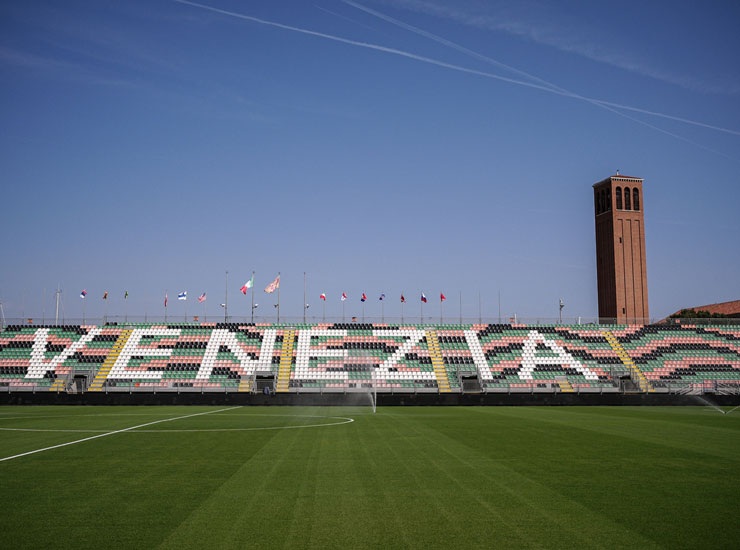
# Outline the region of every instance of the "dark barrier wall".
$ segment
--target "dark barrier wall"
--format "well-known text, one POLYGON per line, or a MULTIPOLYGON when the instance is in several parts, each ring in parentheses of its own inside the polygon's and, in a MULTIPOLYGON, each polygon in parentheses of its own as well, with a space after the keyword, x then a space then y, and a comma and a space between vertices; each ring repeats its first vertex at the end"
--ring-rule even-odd
MULTIPOLYGON (((301 394, 276 394, 271 396, 260 394, 218 393, 93 393, 73 394, 48 392, 38 393, 17 392, 0 394, 0 404, 7 405, 173 405, 256 406, 362 406, 363 394, 327 393, 301 394)), ((494 394, 377 394, 377 406, 605 406, 707 406, 707 400, 714 404, 724 406, 740 406, 740 395, 707 395, 699 396, 664 394, 514 394, 494 394)), ((366 404, 370 407, 369 397, 366 404)))

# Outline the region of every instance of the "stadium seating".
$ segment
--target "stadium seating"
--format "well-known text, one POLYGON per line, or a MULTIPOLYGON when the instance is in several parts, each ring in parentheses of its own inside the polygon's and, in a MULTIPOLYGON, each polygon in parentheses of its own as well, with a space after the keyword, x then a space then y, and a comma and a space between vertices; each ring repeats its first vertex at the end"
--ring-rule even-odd
POLYGON ((0 334, 0 391, 53 391, 158 392, 162 391, 239 392, 255 391, 258 376, 280 392, 362 392, 371 390, 396 393, 441 392, 574 392, 667 391, 740 389, 740 326, 644 325, 639 326, 483 324, 396 325, 355 323, 282 325, 238 323, 167 324, 142 323, 123 326, 8 326, 0 334))
POLYGON ((119 335, 120 330, 91 326, 70 326, 36 327, 10 326, 0 334, 0 387, 5 387, 11 390, 32 390, 47 389, 54 386, 61 390, 65 390, 73 375, 87 376, 98 371, 119 335))
POLYGON ((706 391, 714 391, 723 387, 740 387, 740 329, 736 327, 681 325, 659 325, 643 326, 627 326, 613 332, 622 346, 636 365, 644 374, 653 390, 664 391, 691 388, 706 391))
POLYGON ((628 374, 626 368, 604 337, 600 327, 564 326, 487 325, 475 327, 489 370, 482 378, 483 387, 490 391, 565 391, 592 392, 619 391, 619 379, 628 374))

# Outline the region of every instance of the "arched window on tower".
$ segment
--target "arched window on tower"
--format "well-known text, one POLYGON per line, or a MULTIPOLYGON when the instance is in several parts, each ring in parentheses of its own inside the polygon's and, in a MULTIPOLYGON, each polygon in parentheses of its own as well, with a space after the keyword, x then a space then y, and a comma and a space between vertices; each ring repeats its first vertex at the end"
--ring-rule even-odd
POLYGON ((609 189, 609 191, 605 191, 606 203, 606 209, 607 211, 611 211, 612 207, 611 192, 609 189))
POLYGON ((624 196, 625 210, 631 210, 631 192, 629 187, 625 187, 624 190, 624 196))
POLYGON ((621 187, 616 187, 616 209, 621 211, 622 207, 622 191, 621 187))
POLYGON ((633 208, 636 212, 640 210, 640 205, 639 192, 637 188, 633 188, 633 208))

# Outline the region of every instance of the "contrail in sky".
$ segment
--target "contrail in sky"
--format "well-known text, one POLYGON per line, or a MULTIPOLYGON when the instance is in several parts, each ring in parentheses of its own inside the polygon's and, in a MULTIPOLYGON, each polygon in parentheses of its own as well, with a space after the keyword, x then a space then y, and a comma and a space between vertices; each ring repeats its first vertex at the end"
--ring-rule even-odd
MULTIPOLYGON (((186 0, 172 0, 175 2, 268 26, 364 48, 399 56, 456 71, 501 81, 521 86, 539 90, 574 99, 584 100, 596 104, 672 120, 713 130, 740 136, 740 131, 733 130, 683 118, 611 102, 585 97, 551 85, 538 84, 464 67, 397 49, 370 43, 358 41, 320 32, 262 19, 186 0)), ((673 135, 656 127, 655 129, 673 135)), ((516 71, 522 74, 527 74, 520 71, 516 71)), ((682 139, 680 136, 673 136, 682 139)))
POLYGON ((442 44, 469 56, 493 65, 506 69, 551 88, 553 92, 582 100, 639 124, 674 138, 727 158, 733 158, 728 155, 651 124, 622 112, 617 109, 636 110, 642 113, 665 117, 674 120, 702 126, 708 126, 702 123, 684 120, 659 113, 648 113, 643 110, 586 97, 568 90, 546 80, 506 64, 488 56, 481 54, 456 43, 425 30, 396 19, 352 0, 340 0, 345 4, 349 5, 394 25, 442 44))

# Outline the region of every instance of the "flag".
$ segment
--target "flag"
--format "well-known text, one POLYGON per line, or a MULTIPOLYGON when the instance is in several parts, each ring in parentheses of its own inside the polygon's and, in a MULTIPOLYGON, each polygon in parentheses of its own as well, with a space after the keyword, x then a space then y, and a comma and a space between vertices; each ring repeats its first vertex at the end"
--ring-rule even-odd
POLYGON ((128 291, 125 291, 124 299, 127 299, 129 295, 128 291))
POLYGON ((87 291, 83 289, 80 293, 80 297, 81 299, 85 299, 87 295, 87 291))
POLYGON ((440 293, 440 302, 444 302, 446 300, 446 296, 442 293, 440 293))
POLYGON ((424 293, 422 291, 421 296, 421 302, 426 303, 427 303, 427 299, 424 293))
POLYGON ((187 291, 185 291, 178 294, 178 300, 184 301, 187 300, 187 291))
POLYGON ((379 297, 379 301, 383 301, 385 299, 385 295, 386 294, 382 293, 381 294, 379 297))
POLYGON ((168 301, 168 296, 166 292, 164 300, 164 306, 166 309, 168 301))
POLYGON ((278 275, 264 290, 264 292, 268 293, 272 293, 279 288, 280 280, 280 275, 278 275))
POLYGON ((198 297, 198 302, 201 303, 205 302, 206 300, 206 294, 205 292, 198 297))
POLYGON ((406 301, 406 300, 403 294, 401 294, 400 299, 401 303, 405 303, 406 301))
POLYGON ((324 301, 326 301, 326 295, 325 293, 321 293, 320 295, 320 299, 324 301))
POLYGON ((108 293, 109 292, 105 291, 103 296, 103 300, 107 300, 108 298, 108 293))
POLYGON ((247 294, 247 290, 253 287, 254 283, 254 276, 252 275, 251 279, 246 282, 241 288, 241 292, 245 295, 247 294))
POLYGON ((345 292, 343 292, 340 299, 342 300, 340 301, 345 301, 347 298, 347 296, 345 292))
POLYGON ((361 298, 361 302, 365 302, 367 299, 366 295, 363 291, 361 298))

